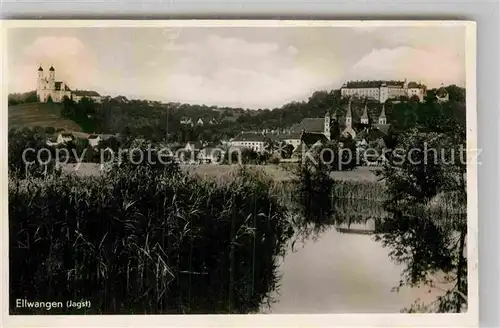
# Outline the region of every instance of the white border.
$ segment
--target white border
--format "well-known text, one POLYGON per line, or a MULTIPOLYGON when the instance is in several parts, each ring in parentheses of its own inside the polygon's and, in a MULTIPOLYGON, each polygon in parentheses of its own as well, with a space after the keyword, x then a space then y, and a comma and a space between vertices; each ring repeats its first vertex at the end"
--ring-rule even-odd
MULTIPOLYGON (((2 326, 17 327, 53 327, 138 326, 145 327, 170 326, 201 327, 256 327, 301 326, 313 327, 328 326, 374 326, 390 327, 411 326, 429 327, 436 326, 467 327, 478 325, 478 238, 478 207, 477 166, 469 164, 467 168, 468 204, 468 233, 467 237, 468 265, 468 312, 460 314, 335 314, 307 315, 277 315, 273 314, 247 315, 148 315, 147 319, 143 316, 120 315, 106 316, 8 316, 8 242, 7 161, 1 160, 0 172, 2 211, 2 268, 1 301, 2 326)), ((47 20, 43 21, 25 20, 1 21, 1 33, 2 49, 6 49, 6 30, 10 28, 79 27, 260 27, 312 27, 409 26, 464 26, 466 30, 466 73, 467 111, 467 146, 469 150, 477 150, 476 68, 476 23, 469 21, 304 21, 278 20, 172 20, 168 21, 156 20, 143 21, 127 20, 47 20)), ((2 108, 1 131, 8 131, 7 100, 7 60, 5 51, 2 51, 2 108)), ((2 158, 7 158, 7 134, 3 133, 0 140, 2 158)))

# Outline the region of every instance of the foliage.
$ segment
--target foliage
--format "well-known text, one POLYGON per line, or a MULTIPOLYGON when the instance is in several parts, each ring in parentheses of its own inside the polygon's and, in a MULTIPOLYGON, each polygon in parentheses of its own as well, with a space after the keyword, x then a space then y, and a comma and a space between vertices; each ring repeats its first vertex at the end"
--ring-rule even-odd
POLYGON ((13 93, 8 95, 8 105, 14 105, 26 103, 34 103, 38 102, 38 98, 35 90, 24 93, 13 93))
POLYGON ((8 136, 8 162, 9 176, 16 177, 26 177, 41 178, 51 174, 55 174, 59 172, 55 162, 55 148, 47 146, 44 138, 29 129, 23 129, 22 131, 14 130, 10 130, 8 136))
POLYGON ((81 127, 83 131, 88 132, 93 132, 98 124, 98 120, 95 116, 97 109, 98 105, 90 98, 84 97, 77 102, 75 102, 71 99, 66 96, 62 100, 63 107, 61 111, 61 114, 63 117, 71 119, 81 127))
POLYGON ((413 215, 408 213, 408 209, 427 206, 438 198, 439 194, 454 195, 464 208, 466 203, 466 161, 461 150, 465 148, 465 126, 457 119, 448 117, 441 126, 441 133, 424 133, 414 130, 398 135, 397 147, 406 151, 406 156, 389 155, 389 160, 381 174, 388 188, 388 199, 385 203, 385 208, 390 214, 380 227, 377 237, 384 245, 391 248, 391 256, 395 261, 406 264, 400 285, 433 284, 436 275, 444 273, 448 283, 453 283, 454 287, 438 300, 438 311, 465 311, 467 304, 467 260, 465 256, 465 243, 467 232, 466 214, 462 213, 450 222, 439 215, 413 215))

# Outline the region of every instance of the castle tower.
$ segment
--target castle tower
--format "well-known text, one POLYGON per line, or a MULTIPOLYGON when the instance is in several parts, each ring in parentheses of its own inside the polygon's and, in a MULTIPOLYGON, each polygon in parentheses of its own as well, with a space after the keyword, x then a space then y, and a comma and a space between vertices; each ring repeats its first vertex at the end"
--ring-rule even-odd
POLYGON ((330 115, 328 110, 327 110, 325 115, 324 126, 324 133, 325 137, 329 140, 331 140, 331 120, 330 115))
POLYGON ((349 100, 348 107, 346 115, 346 122, 345 120, 346 126, 351 127, 352 125, 352 117, 351 104, 351 100, 349 100))
POLYGON ((361 118, 361 124, 369 124, 369 119, 367 111, 367 104, 365 104, 364 110, 362 115, 361 118))
POLYGON ((379 122, 377 123, 382 124, 386 124, 387 120, 386 119, 385 108, 385 104, 383 104, 381 113, 379 118, 379 122))

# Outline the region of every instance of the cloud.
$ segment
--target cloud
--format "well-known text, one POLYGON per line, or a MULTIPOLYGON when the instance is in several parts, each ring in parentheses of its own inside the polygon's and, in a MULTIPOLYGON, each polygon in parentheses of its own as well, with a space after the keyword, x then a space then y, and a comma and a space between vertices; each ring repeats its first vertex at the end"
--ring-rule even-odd
POLYGON ((222 28, 144 29, 117 30, 81 29, 57 30, 58 36, 43 31, 19 30, 11 40, 13 47, 9 47, 9 92, 23 92, 36 89, 37 67, 41 62, 46 70, 52 64, 56 69, 56 79, 66 81, 72 89, 93 89, 104 94, 138 97, 147 99, 250 108, 267 108, 278 107, 290 101, 307 99, 313 91, 337 88, 347 79, 399 79, 420 80, 430 86, 450 83, 461 84, 465 80, 464 49, 464 35, 462 29, 436 28, 364 28, 306 28, 288 29, 244 28, 240 29, 222 28))
POLYGON ((358 63, 353 66, 346 77, 351 80, 376 79, 389 79, 400 80, 407 78, 412 80, 421 81, 431 87, 438 86, 442 83, 447 84, 452 83, 465 84, 464 68, 464 63, 459 56, 455 56, 437 51, 416 49, 409 47, 399 47, 392 49, 377 49, 364 56, 358 63))
POLYGON ((299 66, 296 57, 299 52, 297 48, 291 45, 284 46, 271 42, 251 42, 240 38, 211 35, 200 42, 193 42, 182 44, 169 44, 163 48, 171 62, 166 69, 161 79, 155 79, 155 90, 150 88, 150 92, 160 92, 161 88, 165 96, 172 100, 219 105, 236 106, 252 108, 280 106, 286 101, 291 101, 303 96, 326 81, 317 78, 317 73, 299 66))

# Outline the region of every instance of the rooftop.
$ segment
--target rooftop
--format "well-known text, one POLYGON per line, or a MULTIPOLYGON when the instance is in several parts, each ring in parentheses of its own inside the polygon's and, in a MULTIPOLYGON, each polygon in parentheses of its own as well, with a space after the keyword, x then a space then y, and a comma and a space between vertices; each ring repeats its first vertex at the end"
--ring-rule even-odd
POLYGON ((233 140, 234 141, 246 141, 263 142, 267 137, 263 133, 255 132, 242 132, 236 136, 233 140))
POLYGON ((76 90, 71 93, 74 95, 83 97, 100 96, 100 94, 95 91, 87 90, 76 90))

